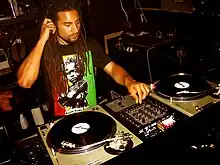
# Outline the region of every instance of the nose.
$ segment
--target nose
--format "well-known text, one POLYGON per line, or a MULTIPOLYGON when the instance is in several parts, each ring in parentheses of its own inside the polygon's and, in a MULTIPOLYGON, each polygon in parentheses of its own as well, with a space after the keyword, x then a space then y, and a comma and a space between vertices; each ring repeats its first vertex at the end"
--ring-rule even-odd
POLYGON ((79 31, 79 26, 76 25, 78 24, 73 24, 71 28, 71 31, 74 33, 78 33, 79 31))

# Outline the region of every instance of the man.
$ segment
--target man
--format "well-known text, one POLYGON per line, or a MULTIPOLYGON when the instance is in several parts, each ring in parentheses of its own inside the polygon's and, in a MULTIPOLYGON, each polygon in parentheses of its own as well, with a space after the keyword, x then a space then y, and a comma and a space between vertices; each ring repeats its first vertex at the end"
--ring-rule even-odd
POLYGON ((49 96, 50 96, 55 115, 67 115, 76 112, 78 112, 87 107, 96 105, 96 99, 93 63, 98 67, 102 69, 107 73, 118 83, 127 87, 128 91, 135 99, 137 103, 141 103, 144 98, 148 95, 149 89, 146 84, 137 82, 121 67, 109 59, 108 55, 104 55, 104 52, 99 44, 95 41, 91 39, 85 39, 81 29, 80 6, 73 0, 60 0, 62 1, 57 1, 51 5, 48 9, 47 15, 42 25, 39 39, 35 46, 19 68, 17 73, 18 79, 18 83, 21 87, 30 88, 37 78, 40 72, 44 75, 45 83, 46 83, 49 96), (78 102, 74 102, 74 100, 79 100, 78 102), (72 68, 70 70, 70 63, 72 68), (42 70, 39 68, 45 68, 42 70))

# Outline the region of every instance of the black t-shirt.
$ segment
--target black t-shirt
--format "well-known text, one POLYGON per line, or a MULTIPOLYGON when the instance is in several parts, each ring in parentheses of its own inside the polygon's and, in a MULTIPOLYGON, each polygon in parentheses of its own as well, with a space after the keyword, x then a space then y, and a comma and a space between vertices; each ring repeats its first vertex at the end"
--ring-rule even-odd
MULTIPOLYGON (((105 55, 104 51, 101 46, 97 41, 92 38, 89 38, 87 42, 87 46, 89 50, 90 50, 92 55, 92 59, 94 66, 103 70, 104 68, 111 60, 109 57, 110 56, 105 55)), ((41 74, 44 80, 45 86, 49 100, 50 106, 50 110, 53 111, 56 106, 50 104, 52 103, 54 98, 52 90, 52 84, 49 83, 49 77, 48 73, 47 73, 44 65, 46 65, 43 60, 45 58, 42 58, 41 65, 41 74)), ((74 54, 78 52, 74 52, 74 45, 60 45, 59 47, 59 51, 60 55, 65 56, 65 55, 74 54)), ((46 56, 45 51, 43 55, 44 56, 46 56)))
MULTIPOLYGON (((89 38, 87 42, 88 49, 91 50, 93 61, 93 63, 97 68, 104 69, 104 68, 111 60, 109 56, 105 54, 103 49, 99 43, 94 39, 93 38, 89 38)), ((59 50, 62 55, 67 54, 75 53, 73 49, 73 46, 69 45, 60 45, 59 48, 59 50)))

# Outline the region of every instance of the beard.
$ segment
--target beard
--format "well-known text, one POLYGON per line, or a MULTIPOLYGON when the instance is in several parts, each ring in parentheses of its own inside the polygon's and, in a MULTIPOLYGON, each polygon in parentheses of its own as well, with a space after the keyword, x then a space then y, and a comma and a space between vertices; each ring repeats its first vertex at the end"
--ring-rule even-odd
POLYGON ((68 38, 67 42, 70 43, 70 44, 75 42, 75 40, 76 42, 79 37, 79 33, 76 34, 72 35, 69 37, 68 38))
POLYGON ((72 34, 70 36, 64 37, 60 36, 59 34, 57 35, 59 43, 62 44, 72 44, 76 42, 79 38, 80 34, 80 32, 72 34))

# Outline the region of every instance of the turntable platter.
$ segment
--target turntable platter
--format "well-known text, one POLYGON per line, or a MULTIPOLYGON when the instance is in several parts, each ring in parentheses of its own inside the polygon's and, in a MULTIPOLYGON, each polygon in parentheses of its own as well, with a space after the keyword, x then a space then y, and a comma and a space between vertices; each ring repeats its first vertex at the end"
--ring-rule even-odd
POLYGON ((186 101, 198 99, 203 97, 206 96, 211 88, 211 86, 204 80, 200 78, 187 74, 180 73, 180 74, 171 75, 165 79, 158 81, 154 84, 155 86, 154 92, 159 96, 167 99, 171 99, 171 98, 175 101, 186 101))
POLYGON ((104 144, 101 144, 88 148, 86 146, 103 140, 113 136, 115 134, 116 130, 116 124, 114 120, 109 116, 99 112, 86 111, 86 112, 77 113, 69 116, 67 116, 59 121, 52 127, 47 136, 47 144, 56 151, 62 153, 69 153, 73 154, 84 153, 90 151, 99 147, 104 144), (72 144, 70 145, 62 145, 64 144, 72 144))

